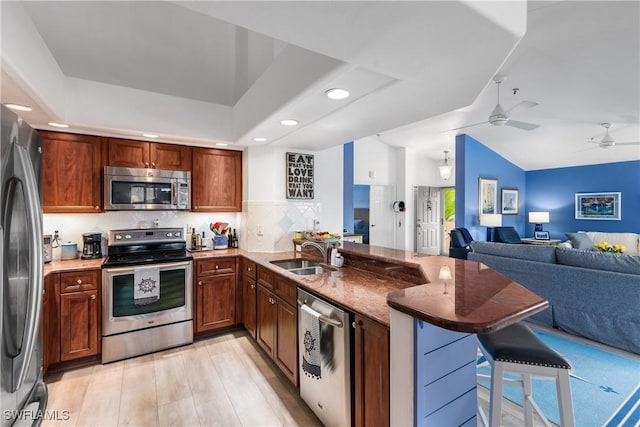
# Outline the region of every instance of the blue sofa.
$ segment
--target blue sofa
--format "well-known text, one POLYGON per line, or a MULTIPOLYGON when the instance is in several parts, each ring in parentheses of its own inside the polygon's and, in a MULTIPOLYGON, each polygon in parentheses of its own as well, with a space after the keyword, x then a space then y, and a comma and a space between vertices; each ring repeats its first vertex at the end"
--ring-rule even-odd
POLYGON ((467 259, 481 262, 550 301, 550 308, 529 318, 531 322, 554 328, 617 348, 640 354, 640 256, 634 256, 541 245, 511 244, 491 242, 474 241, 467 259))

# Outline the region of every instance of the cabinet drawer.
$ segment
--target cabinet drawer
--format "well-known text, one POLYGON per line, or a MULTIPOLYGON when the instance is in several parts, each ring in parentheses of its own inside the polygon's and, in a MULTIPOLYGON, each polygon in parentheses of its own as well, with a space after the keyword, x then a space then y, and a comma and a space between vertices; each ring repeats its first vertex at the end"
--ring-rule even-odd
POLYGON ((203 275, 218 274, 223 274, 234 273, 236 270, 236 258, 219 258, 217 259, 199 260, 196 264, 196 272, 197 276, 203 275))
POLYGON ((265 287, 270 290, 273 291, 274 278, 274 273, 266 268, 260 267, 258 269, 258 282, 265 287))
POLYGON ((296 306, 296 297, 297 299, 296 285, 283 277, 275 275, 275 294, 283 299, 291 305, 296 306))
POLYGON ((86 270, 84 271, 64 272, 60 274, 60 292, 62 293, 98 289, 99 271, 97 270, 86 270))
POLYGON ((252 261, 245 258, 243 258, 242 263, 242 274, 246 277, 254 280, 255 281, 257 277, 256 264, 256 263, 252 261))

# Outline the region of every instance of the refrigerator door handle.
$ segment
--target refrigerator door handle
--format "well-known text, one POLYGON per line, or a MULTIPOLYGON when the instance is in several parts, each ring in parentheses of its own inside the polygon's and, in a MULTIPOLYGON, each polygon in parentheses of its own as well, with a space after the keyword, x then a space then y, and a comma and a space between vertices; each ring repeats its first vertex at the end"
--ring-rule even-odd
POLYGON ((12 390, 13 393, 21 387, 28 373, 29 367, 37 344, 42 300, 43 278, 43 263, 41 213, 42 212, 37 181, 28 152, 21 146, 14 143, 13 147, 17 161, 15 173, 15 177, 22 181, 23 188, 25 188, 25 201, 28 224, 28 231, 30 252, 29 267, 29 296, 26 315, 22 353, 22 357, 16 358, 16 365, 12 390))

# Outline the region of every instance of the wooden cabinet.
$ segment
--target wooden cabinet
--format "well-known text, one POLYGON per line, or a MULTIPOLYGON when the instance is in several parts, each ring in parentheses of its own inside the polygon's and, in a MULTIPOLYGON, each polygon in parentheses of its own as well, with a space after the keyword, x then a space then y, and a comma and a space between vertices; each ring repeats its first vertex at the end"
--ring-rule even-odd
POLYGON ((355 315, 354 353, 355 375, 355 427, 368 426, 388 426, 390 421, 389 416, 389 332, 388 328, 362 316, 355 315))
POLYGON ((60 274, 60 361, 66 361, 98 354, 100 333, 99 324, 99 310, 100 306, 99 289, 99 269, 80 272, 64 272, 60 274))
POLYGON ((50 365, 60 362, 60 322, 59 299, 58 291, 59 287, 59 273, 50 273, 44 279, 44 289, 42 306, 41 331, 40 335, 42 348, 43 360, 43 371, 46 372, 50 365))
POLYGON ((242 263, 242 273, 243 311, 243 325, 252 337, 256 338, 257 294, 257 284, 256 265, 253 261, 243 258, 242 263))
POLYGON ((285 278, 271 272, 258 266, 257 309, 257 335, 256 339, 258 343, 274 361, 289 380, 297 387, 298 379, 297 328, 297 313, 295 302, 296 285, 285 278))
POLYGON ((191 147, 187 146, 125 139, 113 138, 109 138, 108 143, 108 151, 107 166, 138 168, 151 168, 173 170, 191 170, 191 147))
POLYGON ((94 213, 102 211, 102 188, 101 179, 102 157, 102 138, 93 136, 81 135, 44 131, 38 131, 42 139, 42 165, 43 209, 44 213, 94 213))
POLYGON ((237 151, 201 148, 193 147, 192 176, 192 210, 199 212, 242 212, 242 151, 237 151))
POLYGON ((215 330, 231 326, 236 323, 235 319, 236 271, 236 258, 224 258, 200 260, 196 261, 195 296, 196 300, 195 309, 195 332, 197 333, 215 330))

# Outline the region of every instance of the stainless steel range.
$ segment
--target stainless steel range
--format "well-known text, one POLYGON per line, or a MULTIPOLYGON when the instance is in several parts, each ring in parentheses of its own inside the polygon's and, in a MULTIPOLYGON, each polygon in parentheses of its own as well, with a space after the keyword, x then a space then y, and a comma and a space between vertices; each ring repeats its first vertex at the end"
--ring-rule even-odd
POLYGON ((147 229, 114 230, 109 232, 108 256, 102 265, 102 364, 193 342, 192 307, 192 258, 186 247, 182 228, 155 228, 147 229))

